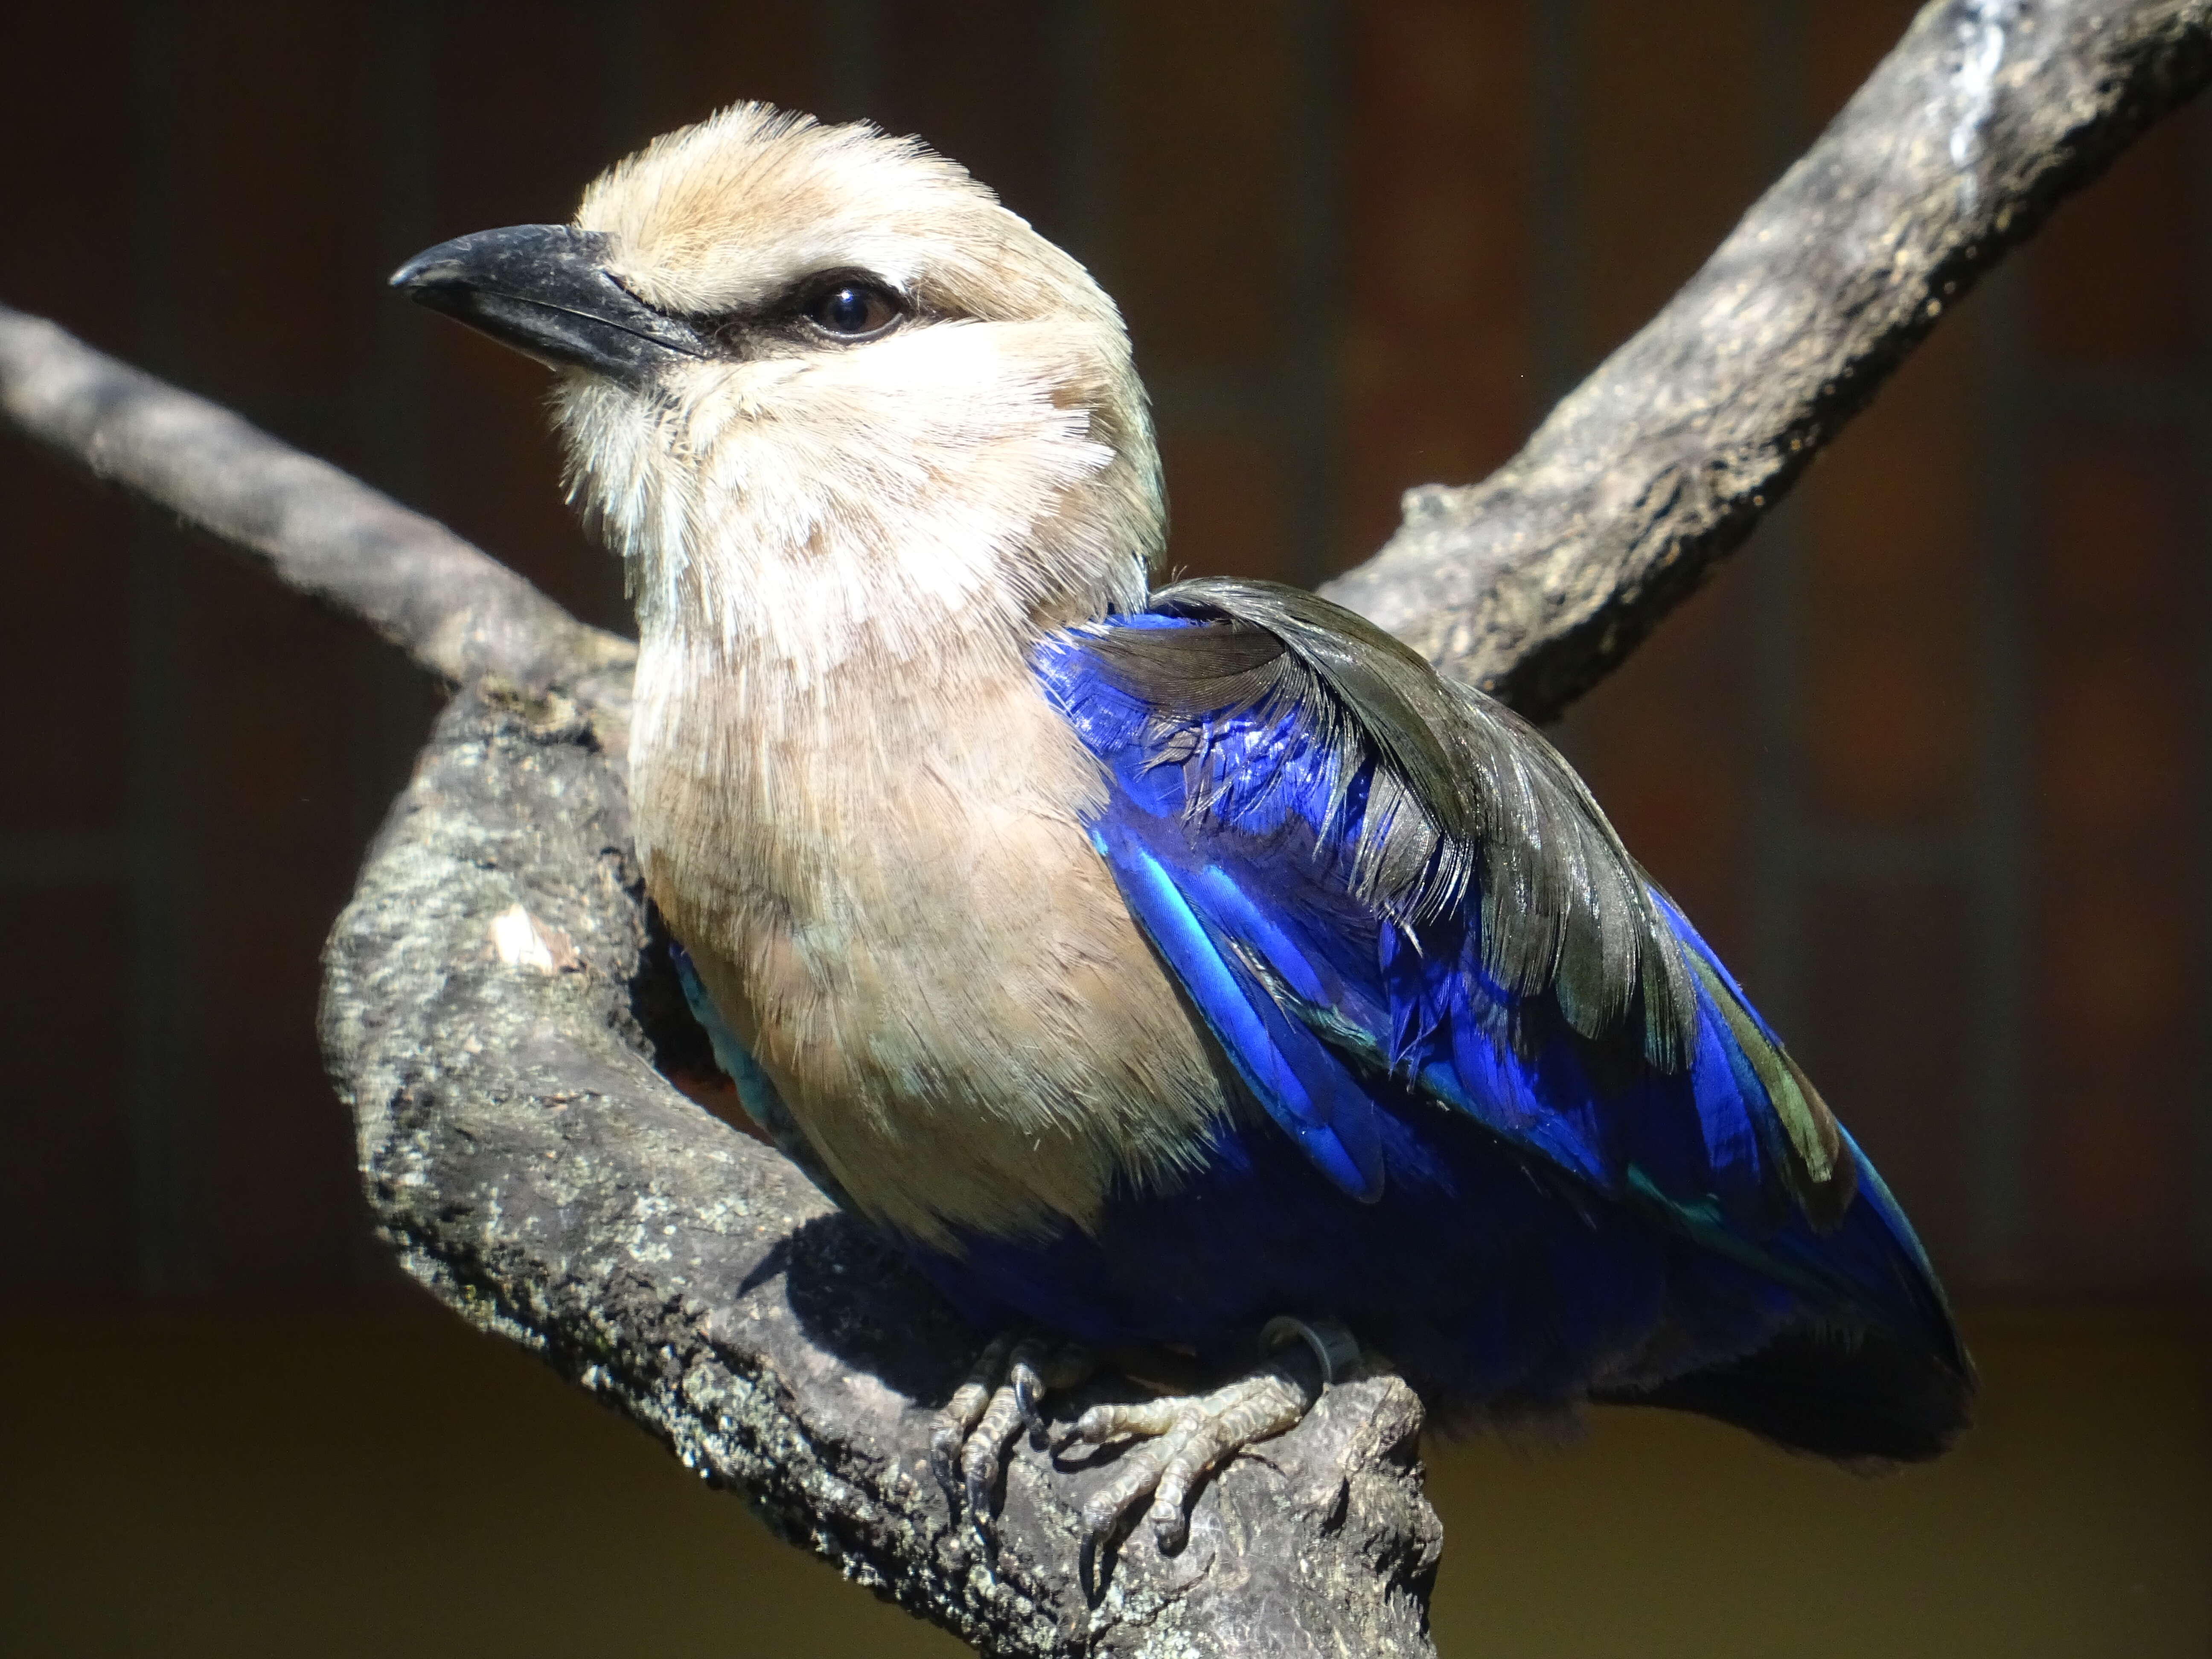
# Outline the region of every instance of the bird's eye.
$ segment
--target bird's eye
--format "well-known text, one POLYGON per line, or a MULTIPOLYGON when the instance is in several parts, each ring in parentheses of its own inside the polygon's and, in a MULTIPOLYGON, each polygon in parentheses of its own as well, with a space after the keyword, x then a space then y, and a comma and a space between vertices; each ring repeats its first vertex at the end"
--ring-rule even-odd
POLYGON ((864 339, 883 332, 905 315, 905 307, 897 297, 880 285, 855 280, 836 282, 824 288, 811 299, 803 311, 806 319, 823 332, 843 339, 864 339))

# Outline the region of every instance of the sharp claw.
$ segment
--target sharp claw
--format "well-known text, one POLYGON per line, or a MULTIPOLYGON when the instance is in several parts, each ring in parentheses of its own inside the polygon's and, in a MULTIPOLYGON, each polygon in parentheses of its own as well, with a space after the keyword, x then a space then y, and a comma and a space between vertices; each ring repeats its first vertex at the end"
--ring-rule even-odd
POLYGON ((963 1486, 968 1526, 987 1575, 995 1573, 996 1541, 991 1528, 991 1490, 998 1472, 998 1460, 971 1441, 963 1461, 963 1486))
POLYGON ((1101 1504, 1105 1493, 1095 1493, 1079 1512, 1080 1540, 1079 1553, 1079 1580, 1087 1602, 1096 1603, 1104 1592, 1103 1554, 1117 1533, 1124 1512, 1119 1504, 1109 1501, 1101 1504))
POLYGON ((989 1510, 991 1480, 996 1471, 978 1459, 969 1459, 964 1472, 964 1492, 967 1510, 972 1522, 981 1529, 989 1510))
POLYGON ((1155 1504, 1148 1516, 1152 1528, 1156 1545, 1163 1554, 1172 1554, 1181 1550, 1188 1539, 1188 1516, 1179 1504, 1155 1504))
POLYGON ((1087 1604, 1095 1603, 1099 1600, 1102 1587, 1097 1582, 1097 1555, 1100 1540, 1097 1535, 1086 1529, 1080 1542, 1079 1554, 1079 1583, 1087 1604))
POLYGON ((933 1435, 930 1454, 932 1470, 947 1500, 948 1508, 957 1512, 961 1496, 957 1455, 960 1445, 960 1435, 949 1423, 939 1426, 933 1435))

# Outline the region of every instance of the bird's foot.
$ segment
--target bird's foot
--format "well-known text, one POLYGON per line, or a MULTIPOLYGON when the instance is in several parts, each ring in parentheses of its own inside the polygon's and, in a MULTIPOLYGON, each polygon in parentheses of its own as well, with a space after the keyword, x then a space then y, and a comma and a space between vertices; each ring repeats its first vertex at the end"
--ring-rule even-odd
POLYGON ((1099 1554, 1148 1497, 1147 1518, 1162 1553, 1177 1552, 1187 1540, 1192 1488, 1207 1472, 1247 1446, 1294 1428, 1317 1401, 1323 1389, 1357 1364, 1360 1349, 1348 1330, 1333 1322, 1306 1322, 1278 1318, 1262 1334, 1263 1346, 1278 1353, 1261 1368, 1209 1393, 1093 1407, 1060 1432, 1054 1449, 1127 1437, 1140 1439, 1082 1507, 1079 1572, 1086 1599, 1097 1599, 1099 1554))
POLYGON ((1039 1407, 1047 1395, 1079 1385, 1097 1368, 1094 1356, 1081 1346, 1054 1339, 1019 1338, 1006 1333, 990 1343, 940 1414, 932 1438, 932 1463, 956 1520, 963 1508, 986 1570, 993 1570, 995 1546, 990 1523, 990 1508, 1006 1449, 1025 1428, 1040 1444, 1045 1431, 1039 1407))

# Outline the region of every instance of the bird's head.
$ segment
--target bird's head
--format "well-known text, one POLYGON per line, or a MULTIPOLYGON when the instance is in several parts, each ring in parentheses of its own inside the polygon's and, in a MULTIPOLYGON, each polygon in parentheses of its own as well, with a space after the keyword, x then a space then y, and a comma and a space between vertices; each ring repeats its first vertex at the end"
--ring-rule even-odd
POLYGON ((591 185, 573 224, 491 230, 428 249, 394 275, 394 286, 558 369, 556 420, 568 450, 570 495, 626 561, 648 645, 658 633, 729 643, 776 639, 818 665, 855 631, 896 650, 952 617, 1009 639, 1138 601, 1164 534, 1164 512, 1149 418, 1118 312, 1085 271, 949 160, 862 125, 833 126, 747 103, 655 141, 591 185))

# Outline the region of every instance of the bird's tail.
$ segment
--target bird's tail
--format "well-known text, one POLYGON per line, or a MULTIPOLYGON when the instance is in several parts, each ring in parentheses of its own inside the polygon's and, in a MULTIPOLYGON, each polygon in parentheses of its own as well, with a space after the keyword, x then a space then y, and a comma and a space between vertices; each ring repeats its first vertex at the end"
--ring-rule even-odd
POLYGON ((1829 1306, 1785 1326, 1764 1346, 1736 1359, 1679 1376, 1650 1389, 1610 1396, 1613 1401, 1691 1411, 1734 1424, 1792 1449, 1870 1467, 1929 1460, 1944 1452, 1969 1420, 1978 1379, 1943 1292, 1916 1236, 1873 1165, 1846 1136, 1859 1181, 1856 1198, 1836 1231, 1800 1242, 1786 1231, 1765 1247, 1785 1261, 1795 1255, 1841 1293, 1829 1306))

